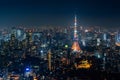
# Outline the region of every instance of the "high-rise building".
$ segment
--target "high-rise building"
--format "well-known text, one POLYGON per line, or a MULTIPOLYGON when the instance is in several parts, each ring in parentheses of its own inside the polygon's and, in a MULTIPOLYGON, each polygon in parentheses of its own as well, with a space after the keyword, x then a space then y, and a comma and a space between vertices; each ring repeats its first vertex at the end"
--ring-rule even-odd
POLYGON ((74 22, 75 20, 74 25, 74 41, 72 47, 72 51, 75 52, 80 52, 81 50, 80 45, 79 47, 78 36, 77 31, 78 33, 77 28, 77 18, 75 14, 75 19, 74 22))
POLYGON ((115 37, 115 44, 118 46, 120 46, 120 33, 118 31, 115 37))

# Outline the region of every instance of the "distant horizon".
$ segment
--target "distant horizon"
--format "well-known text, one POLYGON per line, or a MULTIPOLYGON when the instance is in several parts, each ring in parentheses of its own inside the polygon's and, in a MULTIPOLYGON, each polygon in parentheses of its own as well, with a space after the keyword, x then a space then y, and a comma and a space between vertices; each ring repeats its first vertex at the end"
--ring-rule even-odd
MULTIPOLYGON (((70 27, 74 27, 74 25, 65 26, 61 25, 28 25, 30 26, 26 25, 15 25, 13 26, 0 26, 2 30, 3 29, 7 29, 11 28, 9 29, 16 28, 21 28, 19 27, 23 28, 21 27, 25 28, 29 28, 27 29, 32 28, 36 28, 49 27, 47 28, 51 27, 55 28, 59 27, 63 28, 66 27, 64 28, 70 27)), ((113 28, 115 29, 114 30, 116 30, 120 29, 120 27, 107 27, 101 26, 97 26, 99 25, 93 26, 94 25, 90 26, 85 26, 79 25, 77 26, 78 28, 82 27, 87 29, 88 28, 95 28, 108 29, 112 29, 113 30, 113 28)))

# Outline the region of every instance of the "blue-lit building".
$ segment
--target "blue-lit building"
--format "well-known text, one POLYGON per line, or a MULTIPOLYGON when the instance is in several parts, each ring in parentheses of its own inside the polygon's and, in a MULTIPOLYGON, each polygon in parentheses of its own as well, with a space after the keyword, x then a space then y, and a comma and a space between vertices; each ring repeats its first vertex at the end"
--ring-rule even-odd
POLYGON ((115 44, 118 46, 120 46, 120 33, 118 32, 115 37, 115 44))

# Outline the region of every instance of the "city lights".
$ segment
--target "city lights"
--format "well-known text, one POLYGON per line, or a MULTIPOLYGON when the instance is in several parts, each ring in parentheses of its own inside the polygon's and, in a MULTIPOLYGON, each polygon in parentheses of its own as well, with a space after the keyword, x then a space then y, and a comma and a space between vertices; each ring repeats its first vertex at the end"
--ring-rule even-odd
POLYGON ((120 0, 108 0, 110 1, 104 0, 0 0, 0 80, 120 80, 120 0))

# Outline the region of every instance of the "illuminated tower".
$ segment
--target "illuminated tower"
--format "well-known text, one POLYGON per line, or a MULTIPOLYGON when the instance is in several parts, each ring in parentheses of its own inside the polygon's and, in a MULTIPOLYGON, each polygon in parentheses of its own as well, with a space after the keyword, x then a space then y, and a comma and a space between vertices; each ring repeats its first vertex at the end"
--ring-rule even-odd
POLYGON ((74 27, 74 41, 72 47, 72 51, 75 52, 80 52, 81 50, 80 46, 79 45, 78 40, 77 27, 77 18, 75 14, 75 18, 74 22, 75 20, 74 27))
POLYGON ((51 70, 51 50, 49 50, 48 53, 48 69, 51 70))

